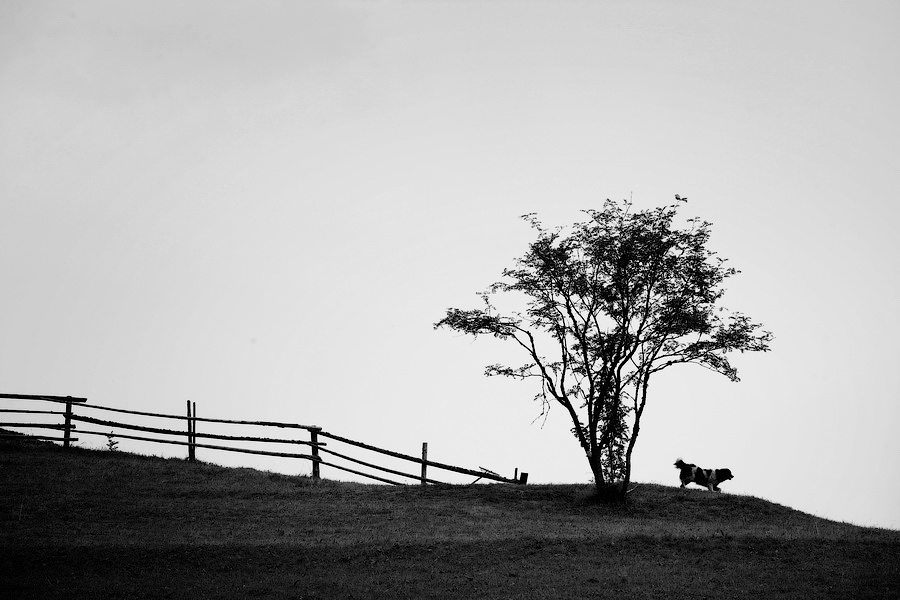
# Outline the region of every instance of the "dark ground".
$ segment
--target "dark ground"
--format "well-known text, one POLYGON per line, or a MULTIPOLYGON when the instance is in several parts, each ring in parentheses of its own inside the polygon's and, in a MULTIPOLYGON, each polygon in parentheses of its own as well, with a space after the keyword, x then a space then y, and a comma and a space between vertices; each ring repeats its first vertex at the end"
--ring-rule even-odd
POLYGON ((406 487, 347 484, 112 452, 78 450, 67 452, 49 444, 0 444, 0 589, 4 598, 381 598, 896 598, 900 597, 900 532, 852 526, 821 519, 752 497, 648 485, 638 486, 626 507, 593 503, 589 486, 524 486, 498 485, 406 487))

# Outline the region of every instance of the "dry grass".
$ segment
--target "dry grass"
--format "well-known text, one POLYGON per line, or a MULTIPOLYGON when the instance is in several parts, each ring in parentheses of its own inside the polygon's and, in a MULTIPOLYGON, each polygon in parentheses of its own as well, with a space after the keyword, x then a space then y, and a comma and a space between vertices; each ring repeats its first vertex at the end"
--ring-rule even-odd
POLYGON ((602 598, 607 597, 798 598, 900 597, 900 532, 858 527, 824 520, 755 498, 649 485, 638 486, 626 507, 593 503, 590 486, 514 486, 504 485, 397 487, 339 483, 119 453, 78 450, 67 453, 46 444, 0 444, 0 588, 19 598, 229 598, 253 596, 275 598, 602 598))

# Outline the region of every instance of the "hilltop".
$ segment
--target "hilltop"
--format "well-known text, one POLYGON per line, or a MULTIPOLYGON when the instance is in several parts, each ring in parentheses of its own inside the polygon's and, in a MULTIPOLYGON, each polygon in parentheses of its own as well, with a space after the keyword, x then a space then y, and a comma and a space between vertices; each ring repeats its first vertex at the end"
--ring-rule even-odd
POLYGON ((900 596, 900 532, 855 526, 814 517, 758 498, 642 484, 631 493, 627 507, 594 503, 589 485, 552 485, 388 486, 345 483, 123 453, 76 449, 65 452, 53 444, 0 442, 0 587, 18 598, 230 598, 254 596, 268 598, 656 598, 673 596, 703 598, 799 598, 894 598, 900 596))

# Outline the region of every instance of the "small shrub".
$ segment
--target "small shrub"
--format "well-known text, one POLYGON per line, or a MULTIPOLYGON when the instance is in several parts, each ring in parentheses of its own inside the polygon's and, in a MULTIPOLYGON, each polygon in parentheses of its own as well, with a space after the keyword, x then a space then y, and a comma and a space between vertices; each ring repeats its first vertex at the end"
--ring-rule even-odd
POLYGON ((113 431, 106 435, 107 439, 107 450, 111 452, 118 451, 118 441, 114 439, 113 431))

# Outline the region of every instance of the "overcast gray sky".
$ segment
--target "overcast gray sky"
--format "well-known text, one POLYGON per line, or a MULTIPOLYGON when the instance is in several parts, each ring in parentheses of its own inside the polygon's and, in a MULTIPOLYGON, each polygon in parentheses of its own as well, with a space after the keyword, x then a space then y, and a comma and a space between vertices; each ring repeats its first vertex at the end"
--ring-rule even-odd
POLYGON ((820 516, 900 528, 900 444, 897 199, 900 164, 900 5, 894 2, 536 2, 1 1, 0 13, 0 393, 84 395, 97 404, 180 414, 188 397, 204 416, 306 422, 346 436, 414 455, 427 440, 433 460, 501 471, 526 470, 534 482, 587 482, 591 474, 560 410, 542 426, 528 384, 483 378, 483 367, 510 353, 496 340, 472 340, 432 326, 449 306, 477 306, 479 293, 522 253, 534 234, 518 216, 535 211, 546 225, 572 223, 607 198, 631 198, 639 209, 670 203, 676 193, 691 198, 682 213, 714 222, 711 247, 744 272, 732 280, 723 302, 775 332, 771 353, 735 357, 743 382, 736 384, 698 367, 673 368, 654 381, 635 458, 634 479, 677 485, 675 458, 736 472, 726 491, 761 496, 820 516))

